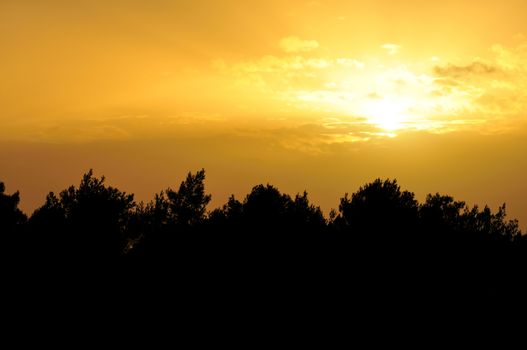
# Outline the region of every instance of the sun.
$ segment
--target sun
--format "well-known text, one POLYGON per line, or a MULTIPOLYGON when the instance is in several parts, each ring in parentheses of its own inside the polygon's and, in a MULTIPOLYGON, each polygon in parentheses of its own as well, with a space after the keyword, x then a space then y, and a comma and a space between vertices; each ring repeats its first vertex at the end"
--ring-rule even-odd
POLYGON ((361 108, 361 113, 366 119, 368 123, 386 131, 394 131, 406 128, 413 117, 410 111, 411 107, 411 103, 410 99, 400 96, 386 96, 386 97, 374 99, 369 99, 368 101, 364 102, 361 108))
MULTIPOLYGON (((448 127, 449 121, 470 108, 471 97, 454 89, 450 90, 444 88, 435 76, 431 75, 426 67, 416 66, 410 62, 406 64, 388 62, 382 65, 377 62, 366 61, 353 75, 346 70, 338 68, 331 74, 324 76, 324 85, 320 88, 313 82, 314 86, 310 88, 290 87, 281 99, 288 102, 287 106, 294 106, 296 110, 307 110, 311 112, 332 114, 358 125, 364 125, 363 134, 390 135, 397 135, 401 133, 416 131, 440 132, 448 127)), ((301 78, 297 82, 302 85, 301 78)))

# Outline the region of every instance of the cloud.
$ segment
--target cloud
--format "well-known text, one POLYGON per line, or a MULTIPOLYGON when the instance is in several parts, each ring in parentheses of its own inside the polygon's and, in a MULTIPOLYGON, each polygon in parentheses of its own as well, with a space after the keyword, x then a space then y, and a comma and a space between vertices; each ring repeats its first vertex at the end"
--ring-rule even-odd
POLYGON ((289 36, 281 39, 279 44, 283 51, 287 53, 294 53, 309 52, 315 50, 319 47, 319 43, 315 40, 304 40, 299 38, 295 36, 289 36))
POLYGON ((496 63, 502 70, 507 71, 521 71, 525 72, 526 68, 527 58, 527 41, 515 47, 507 47, 500 45, 493 45, 491 49, 495 56, 496 63))
POLYGON ((377 92, 372 92, 368 94, 367 97, 373 99, 382 99, 382 95, 381 97, 377 92))
MULTIPOLYGON (((466 130, 488 133, 517 129, 527 121, 527 43, 517 47, 493 46, 483 58, 465 57, 465 61, 439 63, 435 60, 401 62, 372 57, 359 60, 355 57, 320 55, 289 54, 267 55, 254 59, 216 64, 215 68, 234 83, 242 97, 244 91, 251 91, 251 101, 265 101, 261 106, 267 115, 285 118, 302 116, 303 121, 319 118, 364 117, 363 122, 353 124, 354 129, 336 133, 337 128, 333 125, 319 129, 322 136, 311 139, 326 143, 330 140, 355 141, 373 140, 375 136, 391 136, 404 130, 425 131, 432 133, 442 133, 466 130), (367 129, 372 125, 381 130, 373 131, 367 129)), ((394 55, 400 49, 400 45, 386 44, 382 48, 394 55)), ((289 144, 304 144, 299 134, 298 140, 289 144)))
POLYGON ((334 61, 336 61, 336 63, 342 66, 347 67, 361 69, 361 70, 365 68, 365 63, 361 61, 355 59, 349 58, 338 58, 334 61))
POLYGON ((386 44, 381 45, 381 48, 385 50, 386 50, 389 55, 394 55, 398 54, 402 46, 395 44, 390 43, 386 43, 386 44))
POLYGON ((152 110, 152 114, 97 115, 86 117, 78 116, 74 119, 68 120, 61 118, 21 120, 14 120, 3 125, 6 132, 0 135, 0 141, 24 141, 62 143, 73 142, 79 143, 106 140, 127 140, 158 137, 187 137, 199 135, 209 135, 226 129, 227 119, 220 114, 216 113, 183 112, 176 114, 168 114, 164 111, 158 111, 152 110))
POLYGON ((299 55, 284 55, 279 56, 268 55, 252 60, 239 61, 230 63, 213 64, 213 67, 227 79, 231 79, 237 88, 249 89, 254 93, 275 95, 269 97, 283 99, 285 93, 287 99, 296 92, 302 95, 309 94, 314 91, 325 90, 333 90, 340 91, 349 82, 343 81, 340 77, 350 76, 365 69, 365 63, 352 58, 340 57, 335 58, 329 57, 306 57, 299 55))
MULTIPOLYGON (((461 126, 475 129, 488 134, 510 132, 525 128, 527 118, 527 41, 515 47, 508 47, 500 45, 495 45, 491 48, 489 56, 484 59, 478 58, 467 64, 463 65, 448 64, 434 67, 433 71, 436 77, 435 83, 439 88, 435 93, 442 98, 446 96, 454 96, 463 103, 464 107, 461 114, 465 121, 479 121, 471 126, 468 122, 461 126)), ((459 125, 451 124, 452 128, 459 128, 459 125)))
POLYGON ((358 147, 367 142, 384 139, 395 135, 387 133, 375 126, 368 123, 366 119, 359 117, 331 117, 333 118, 314 119, 308 122, 290 126, 266 127, 259 128, 258 130, 246 130, 242 135, 264 140, 271 145, 277 146, 283 149, 297 152, 301 152, 312 156, 332 153, 336 147, 343 146, 354 147, 358 147))
POLYGON ((441 77, 461 77, 469 75, 483 75, 495 73, 499 71, 497 67, 487 63, 483 62, 476 61, 464 66, 449 64, 445 66, 438 66, 434 67, 434 73, 441 77))

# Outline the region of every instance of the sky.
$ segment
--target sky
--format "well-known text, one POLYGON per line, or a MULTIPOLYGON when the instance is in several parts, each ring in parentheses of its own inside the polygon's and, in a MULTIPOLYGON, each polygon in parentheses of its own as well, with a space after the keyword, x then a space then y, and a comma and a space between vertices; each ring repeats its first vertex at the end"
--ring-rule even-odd
POLYGON ((146 202, 165 187, 177 187, 188 171, 207 169, 206 189, 213 195, 211 208, 224 204, 231 193, 241 198, 257 183, 271 183, 290 195, 306 190, 327 214, 345 193, 377 178, 393 178, 423 201, 427 193, 449 194, 470 204, 488 205, 494 210, 505 201, 510 217, 518 218, 524 231, 527 226, 527 2, 520 0, 443 1, 391 0, 361 1, 245 1, 91 0, 65 1, 7 0, 0 2, 0 180, 6 183, 8 193, 20 189, 22 209, 29 213, 43 203, 48 190, 59 191, 77 182, 90 167, 110 183, 146 202))

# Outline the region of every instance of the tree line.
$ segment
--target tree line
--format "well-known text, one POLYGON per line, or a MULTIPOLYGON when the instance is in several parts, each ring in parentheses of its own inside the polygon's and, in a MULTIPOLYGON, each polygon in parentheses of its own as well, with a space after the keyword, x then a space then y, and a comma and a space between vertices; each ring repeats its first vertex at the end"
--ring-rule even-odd
POLYGON ((78 186, 70 186, 57 194, 50 192, 42 205, 28 217, 18 208, 20 193, 7 194, 4 184, 0 182, 0 230, 2 237, 2 257, 8 261, 36 265, 76 266, 82 264, 127 264, 137 266, 153 264, 168 266, 195 277, 197 271, 212 279, 222 276, 222 282, 242 276, 277 279, 288 285, 298 279, 324 281, 324 285, 344 288, 351 279, 370 282, 369 295, 377 292, 381 285, 385 288, 396 285, 412 286, 434 293, 451 293, 454 285, 457 293, 476 294, 488 297, 521 287, 527 255, 526 240, 519 229, 518 220, 507 220, 505 204, 494 213, 489 207, 470 206, 447 195, 429 194, 421 204, 412 192, 401 189, 396 180, 377 179, 342 197, 337 209, 324 216, 321 209, 310 201, 306 192, 291 196, 268 184, 256 185, 242 200, 231 196, 223 206, 209 211, 207 207, 211 199, 205 188, 205 169, 187 175, 177 189, 168 188, 158 193, 147 203, 134 201, 134 196, 106 184, 104 176, 97 178, 90 169, 82 178, 78 186))

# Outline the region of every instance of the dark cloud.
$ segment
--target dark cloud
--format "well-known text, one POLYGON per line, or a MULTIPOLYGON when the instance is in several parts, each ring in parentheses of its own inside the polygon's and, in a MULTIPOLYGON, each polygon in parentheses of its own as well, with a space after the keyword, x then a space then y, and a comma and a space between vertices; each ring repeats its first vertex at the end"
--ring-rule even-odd
POLYGON ((434 72, 437 76, 444 77, 461 77, 469 75, 483 75, 495 73, 499 70, 494 66, 486 63, 480 62, 474 62, 468 65, 461 66, 450 64, 443 66, 438 66, 434 67, 434 72))

